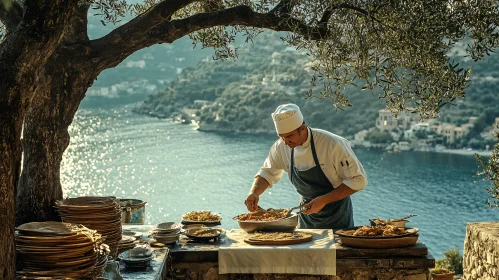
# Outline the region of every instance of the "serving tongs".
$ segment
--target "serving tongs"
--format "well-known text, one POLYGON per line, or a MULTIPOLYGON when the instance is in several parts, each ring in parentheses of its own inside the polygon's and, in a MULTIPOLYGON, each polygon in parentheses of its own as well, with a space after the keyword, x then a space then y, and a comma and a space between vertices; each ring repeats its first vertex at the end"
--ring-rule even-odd
MULTIPOLYGON (((290 217, 292 213, 293 210, 299 209, 301 210, 295 213, 298 214, 299 214, 309 209, 308 206, 306 209, 303 204, 299 206, 293 207, 285 210, 285 214, 278 219, 285 219, 290 217)), ((264 213, 269 211, 273 208, 266 209, 262 208, 263 207, 258 206, 259 211, 261 211, 264 213)))
POLYGON ((404 217, 393 220, 389 220, 387 221, 393 222, 406 220, 406 219, 417 216, 418 215, 406 215, 408 216, 404 216, 404 217))
POLYGON ((293 210, 300 209, 300 211, 296 212, 296 214, 300 214, 305 211, 309 209, 309 207, 304 207, 304 205, 298 205, 300 206, 293 207, 286 210, 286 214, 280 219, 284 219, 287 218, 291 216, 293 210))
POLYGON ((408 215, 401 218, 398 218, 393 220, 387 219, 389 220, 385 220, 382 222, 375 222, 376 225, 380 225, 384 226, 393 222, 395 222, 402 221, 416 216, 418 215, 408 215))

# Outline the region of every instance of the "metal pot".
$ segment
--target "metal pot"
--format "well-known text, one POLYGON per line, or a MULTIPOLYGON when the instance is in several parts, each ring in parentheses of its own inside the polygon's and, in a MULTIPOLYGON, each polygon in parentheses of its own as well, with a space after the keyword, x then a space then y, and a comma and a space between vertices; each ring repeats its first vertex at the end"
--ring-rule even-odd
POLYGON ((284 232, 293 232, 296 228, 298 224, 298 214, 293 213, 290 217, 282 219, 271 221, 242 221, 237 219, 237 216, 232 219, 237 221, 240 228, 247 232, 261 231, 284 232))
POLYGON ((117 200, 121 207, 122 212, 121 219, 123 224, 136 224, 143 225, 145 220, 145 206, 147 203, 146 201, 135 199, 131 199, 121 198, 117 200))

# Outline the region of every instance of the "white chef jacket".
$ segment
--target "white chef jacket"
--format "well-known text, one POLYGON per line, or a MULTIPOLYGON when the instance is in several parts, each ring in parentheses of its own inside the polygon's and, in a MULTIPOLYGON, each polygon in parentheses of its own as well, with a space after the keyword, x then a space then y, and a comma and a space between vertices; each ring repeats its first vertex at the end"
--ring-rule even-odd
MULTIPOLYGON (((344 138, 324 130, 313 128, 313 135, 315 148, 319 163, 324 173, 335 189, 343 183, 353 190, 359 190, 364 189, 368 182, 366 173, 363 167, 352 150, 348 141, 344 138)), ((281 179, 285 170, 290 175, 290 166, 291 148, 285 145, 284 141, 280 139, 275 142, 271 148, 268 156, 257 174, 267 180, 271 187, 281 179)), ((311 139, 310 134, 310 129, 308 129, 308 138, 302 145, 295 147, 294 156, 295 158, 294 163, 296 168, 300 171, 305 171, 315 166, 310 143, 311 139)))

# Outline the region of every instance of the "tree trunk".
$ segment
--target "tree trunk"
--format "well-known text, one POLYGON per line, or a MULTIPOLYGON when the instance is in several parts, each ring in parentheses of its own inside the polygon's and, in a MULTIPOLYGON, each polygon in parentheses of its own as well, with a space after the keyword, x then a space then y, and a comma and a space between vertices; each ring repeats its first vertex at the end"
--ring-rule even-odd
POLYGON ((50 96, 45 92, 50 91, 50 85, 46 85, 42 88, 39 88, 38 93, 34 98, 26 116, 24 126, 22 144, 23 142, 24 153, 22 173, 17 190, 16 205, 16 226, 29 222, 50 221, 60 221, 54 207, 55 200, 62 198, 62 191, 59 178, 60 165, 62 158, 62 154, 69 142, 69 137, 63 130, 57 129, 52 129, 52 125, 60 123, 55 120, 47 120, 47 116, 57 112, 59 107, 48 106, 44 100, 51 100, 50 96))
POLYGON ((40 221, 61 220, 54 207, 56 201, 63 198, 63 194, 60 179, 60 170, 63 154, 69 143, 70 139, 68 128, 72 121, 80 103, 89 87, 94 79, 92 68, 87 62, 89 58, 75 57, 75 54, 81 54, 85 53, 81 46, 74 46, 70 49, 60 46, 49 60, 42 80, 50 81, 44 88, 39 90, 26 116, 23 140, 24 156, 22 173, 18 188, 16 202, 16 224, 18 225, 29 222, 40 221), (71 56, 71 60, 66 59, 71 56))
MULTIPOLYGON (((19 139, 20 139, 22 124, 22 117, 16 112, 2 112, 0 115, 0 200, 0 257, 0 279, 15 279, 15 258, 14 231, 15 187, 18 179, 21 163, 22 148, 19 139)), ((0 90, 0 95, 5 93, 0 90)), ((0 106, 3 110, 6 107, 0 106)))
POLYGON ((46 55, 50 55, 49 46, 46 46, 46 52, 29 53, 25 50, 43 48, 37 44, 27 45, 29 36, 17 36, 12 34, 0 45, 0 92, 0 253, 0 279, 15 279, 15 244, 14 240, 15 222, 15 206, 16 188, 18 184, 21 167, 22 150, 21 137, 23 122, 33 96, 37 90, 40 69, 31 64, 44 65, 46 55), (27 46, 22 47, 24 42, 27 46))

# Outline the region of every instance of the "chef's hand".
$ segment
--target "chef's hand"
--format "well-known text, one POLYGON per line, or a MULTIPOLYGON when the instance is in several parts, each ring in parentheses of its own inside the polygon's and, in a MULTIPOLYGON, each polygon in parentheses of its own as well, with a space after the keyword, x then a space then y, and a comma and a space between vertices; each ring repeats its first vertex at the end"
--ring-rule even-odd
POLYGON ((311 214, 317 213, 321 211, 323 207, 327 204, 326 198, 321 196, 319 196, 311 201, 305 205, 304 204, 304 208, 307 209, 301 213, 303 213, 308 215, 311 214))
POLYGON ((260 196, 255 193, 250 193, 247 197, 244 203, 245 203, 249 212, 254 212, 258 210, 258 205, 259 197, 260 196))

